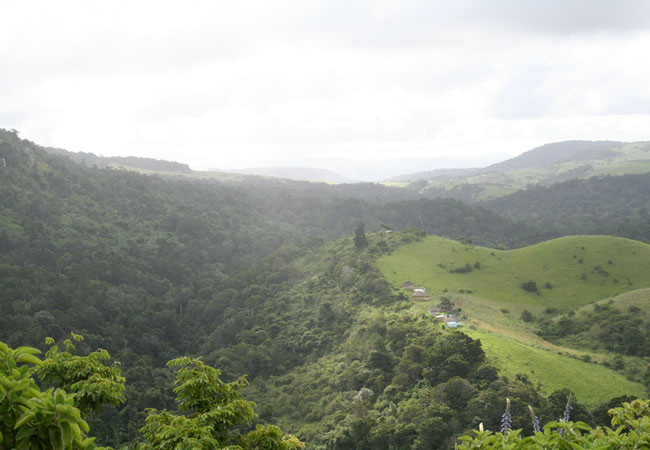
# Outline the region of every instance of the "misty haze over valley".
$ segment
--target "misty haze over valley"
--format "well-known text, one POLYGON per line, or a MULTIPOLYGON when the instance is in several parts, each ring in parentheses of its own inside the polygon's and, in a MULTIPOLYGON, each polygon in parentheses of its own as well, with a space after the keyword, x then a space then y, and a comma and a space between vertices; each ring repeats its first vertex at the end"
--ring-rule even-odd
POLYGON ((103 449, 358 450, 650 448, 650 99, 649 80, 650 4, 641 0, 605 1, 485 2, 287 1, 197 2, 152 1, 96 3, 32 1, 3 4, 4 21, 0 34, 0 240, 0 449, 103 449))

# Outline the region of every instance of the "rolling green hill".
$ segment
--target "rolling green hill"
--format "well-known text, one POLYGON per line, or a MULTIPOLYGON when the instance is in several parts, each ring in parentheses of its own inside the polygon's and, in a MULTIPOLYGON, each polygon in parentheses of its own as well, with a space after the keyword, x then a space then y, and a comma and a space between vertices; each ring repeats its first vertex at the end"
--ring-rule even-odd
POLYGON ((531 185, 549 186, 553 184, 575 179, 584 179, 596 176, 635 174, 644 174, 650 172, 650 143, 646 142, 629 143, 613 142, 571 141, 551 144, 528 151, 517 157, 485 168, 475 173, 452 177, 436 177, 428 182, 416 181, 422 179, 414 176, 412 179, 423 195, 436 195, 453 197, 468 202, 479 202, 501 197, 527 188, 531 185))
MULTIPOLYGON (((556 344, 583 350, 594 350, 611 352, 617 355, 624 355, 642 357, 650 357, 650 335, 647 331, 650 327, 650 289, 641 289, 603 300, 559 316, 540 320, 538 325, 540 334, 556 344)), ((624 362, 620 359, 615 365, 623 366, 624 362)))
POLYGON ((587 406, 592 408, 608 399, 624 395, 631 395, 642 398, 647 396, 643 385, 630 381, 624 376, 604 366, 582 361, 573 357, 524 344, 518 340, 476 330, 468 330, 468 334, 474 338, 480 340, 488 358, 503 374, 513 378, 524 375, 536 385, 541 393, 548 394, 559 389, 568 388, 587 406))
MULTIPOLYGON (((650 246, 636 241, 604 236, 570 236, 511 251, 494 250, 432 236, 379 258, 377 265, 393 286, 398 288, 406 279, 427 290, 430 300, 413 302, 412 309, 422 315, 430 305, 437 305, 443 296, 449 298, 461 312, 467 333, 481 341, 489 361, 510 377, 523 375, 545 393, 564 388, 570 389, 590 407, 616 395, 644 396, 643 384, 627 380, 625 375, 602 365, 615 358, 615 347, 574 345, 570 341, 596 334, 598 323, 593 320, 585 330, 581 330, 579 316, 588 314, 594 308, 591 304, 599 300, 602 304, 617 303, 622 308, 645 306, 640 310, 644 316, 648 314, 647 300, 650 289, 638 289, 650 287, 650 246), (538 325, 557 323, 562 317, 569 325, 565 339, 545 340, 536 334, 538 325), (525 322, 519 317, 525 309, 535 314, 532 322, 525 322), (537 290, 527 291, 521 285, 530 281, 535 282, 537 290), (556 309, 567 313, 560 316, 552 314, 556 309), (608 298, 626 292, 612 300, 608 298), (567 319, 575 315, 577 320, 567 319)), ((638 367, 640 363, 632 358, 631 364, 638 367)))
POLYGON ((447 292, 463 294, 467 293, 477 297, 509 303, 538 307, 571 308, 625 292, 650 286, 650 245, 626 239, 601 236, 573 236, 553 240, 516 250, 503 251, 470 245, 437 237, 430 237, 423 241, 403 248, 379 260, 379 267, 393 285, 399 285, 406 280, 426 288, 428 293, 441 296, 447 292), (522 283, 534 281, 538 290, 528 291, 522 288, 522 283))
POLYGON ((550 143, 525 152, 519 156, 488 166, 484 171, 499 172, 503 172, 513 170, 540 168, 570 162, 616 157, 619 149, 625 145, 623 142, 609 141, 586 141, 574 140, 569 141, 550 143))
POLYGON ((579 308, 576 312, 577 316, 588 313, 596 305, 603 307, 617 308, 621 310, 628 310, 632 308, 636 308, 635 313, 638 317, 644 320, 650 320, 650 289, 640 289, 616 296, 612 298, 604 299, 593 304, 579 308))

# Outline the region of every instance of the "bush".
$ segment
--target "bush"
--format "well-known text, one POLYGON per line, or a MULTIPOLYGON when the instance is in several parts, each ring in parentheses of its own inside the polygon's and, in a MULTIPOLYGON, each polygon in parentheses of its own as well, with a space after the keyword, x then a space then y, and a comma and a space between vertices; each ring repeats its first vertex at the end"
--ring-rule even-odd
POLYGON ((472 268, 468 262, 465 266, 454 269, 449 270, 450 273, 467 273, 472 271, 472 268))
POLYGON ((535 319, 534 318, 531 312, 527 310, 523 310, 521 314, 521 319, 525 322, 531 322, 535 319))
POLYGON ((522 283, 521 288, 529 292, 538 292, 538 289, 535 281, 529 280, 529 281, 522 283))
MULTIPOLYGON (((606 427, 593 428, 582 422, 573 422, 564 418, 550 422, 542 427, 534 410, 530 407, 531 422, 535 431, 533 435, 528 437, 521 437, 521 430, 513 430, 509 428, 510 420, 509 400, 503 422, 507 424, 500 432, 494 433, 483 428, 483 424, 479 424, 479 430, 474 432, 473 436, 461 436, 457 448, 461 450, 498 449, 570 449, 574 450, 600 448, 604 449, 625 448, 648 448, 650 444, 649 422, 650 416, 650 402, 646 400, 635 400, 629 403, 623 403, 622 407, 610 409, 608 413, 611 417, 612 428, 606 427)), ((567 417, 569 408, 567 403, 567 417)))

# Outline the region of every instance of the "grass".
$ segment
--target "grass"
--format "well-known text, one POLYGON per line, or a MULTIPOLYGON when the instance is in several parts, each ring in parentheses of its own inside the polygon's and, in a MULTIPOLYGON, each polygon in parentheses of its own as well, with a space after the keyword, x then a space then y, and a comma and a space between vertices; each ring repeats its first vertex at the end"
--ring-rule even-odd
POLYGON ((550 351, 525 345, 515 339, 489 333, 482 331, 465 329, 464 331, 474 338, 480 339, 487 357, 503 374, 511 378, 518 374, 526 375, 529 379, 543 394, 547 395, 558 389, 567 388, 574 392, 579 402, 590 408, 594 407, 617 396, 626 395, 633 395, 642 398, 646 397, 645 389, 642 384, 631 382, 617 372, 600 365, 586 362, 550 351))
POLYGON ((640 174, 641 174, 650 172, 650 161, 644 161, 642 162, 622 162, 622 163, 606 165, 597 167, 594 171, 594 176, 611 175, 640 174))
MULTIPOLYGON (((626 311, 631 307, 639 308, 640 312, 636 313, 642 320, 650 320, 650 289, 641 289, 619 295, 615 297, 601 300, 596 304, 607 305, 612 308, 616 308, 622 311, 626 311)), ((588 312, 592 309, 592 305, 588 305, 581 308, 576 311, 577 315, 588 312)))
POLYGON ((429 181, 430 187, 451 189, 456 186, 460 186, 468 184, 483 188, 472 200, 482 201, 507 195, 517 190, 524 189, 530 184, 550 184, 572 178, 588 178, 594 176, 650 173, 650 145, 646 142, 625 144, 612 149, 615 153, 604 155, 596 153, 589 159, 577 159, 544 167, 510 170, 511 171, 486 173, 464 177, 440 178, 429 181))
POLYGON ((650 245, 627 239, 602 236, 578 236, 566 237, 511 251, 499 251, 477 246, 470 246, 446 239, 432 236, 422 241, 406 246, 380 259, 377 264, 392 285, 400 286, 406 279, 426 289, 429 295, 440 296, 446 293, 469 294, 475 297, 534 308, 552 308, 569 309, 640 288, 650 287, 650 245), (529 280, 535 281, 538 292, 527 292, 520 286, 529 280), (449 271, 468 265, 473 269, 466 273, 453 273, 449 271), (544 286, 550 282, 550 289, 544 286))
POLYGON ((646 397, 644 385, 630 381, 615 371, 599 364, 612 358, 613 354, 587 349, 569 348, 546 341, 535 334, 535 325, 520 320, 522 311, 527 310, 538 318, 550 307, 567 311, 581 308, 588 310, 595 301, 615 304, 626 311, 629 306, 641 307, 643 315, 650 317, 650 288, 650 272, 650 246, 636 241, 604 236, 574 236, 557 239, 517 250, 502 251, 464 244, 439 237, 430 237, 402 248, 379 259, 378 266, 392 285, 397 287, 407 280, 426 289, 432 300, 413 302, 414 314, 425 314, 428 307, 437 304, 441 296, 447 296, 463 312, 466 333, 481 340, 488 359, 510 378, 522 373, 546 394, 561 388, 570 388, 581 402, 590 408, 623 394, 646 397), (539 293, 525 291, 521 285, 530 279, 536 282, 539 293), (473 270, 463 273, 449 272, 468 265, 473 270), (592 364, 581 360, 585 355, 592 359, 592 364), (550 281, 551 289, 544 287, 550 281))
POLYGON ((479 195, 478 193, 477 200, 480 201, 485 201, 496 198, 505 196, 511 194, 520 190, 520 189, 515 187, 502 185, 488 184, 483 186, 482 185, 483 189, 479 195))

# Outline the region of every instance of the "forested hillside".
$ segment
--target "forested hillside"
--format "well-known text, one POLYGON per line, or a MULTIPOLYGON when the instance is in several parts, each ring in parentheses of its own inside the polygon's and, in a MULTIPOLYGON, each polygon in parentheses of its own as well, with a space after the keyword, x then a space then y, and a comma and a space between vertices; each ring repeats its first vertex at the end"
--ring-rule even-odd
MULTIPOLYGON (((170 376, 163 368, 167 360, 185 354, 204 355, 224 369, 226 376, 280 374, 296 367, 310 354, 325 354, 348 326, 351 314, 332 290, 317 296, 308 292, 302 300, 286 292, 292 283, 306 275, 296 271, 303 252, 334 237, 351 233, 361 220, 366 219, 369 230, 385 222, 396 228, 414 223, 436 233, 496 242, 505 240, 518 226, 486 210, 471 208, 453 200, 427 200, 393 203, 352 198, 326 188, 301 194, 296 184, 284 189, 282 184, 261 179, 251 185, 176 181, 119 170, 89 168, 46 153, 37 145, 19 138, 15 132, 2 131, 0 145, 0 283, 0 339, 13 347, 24 345, 42 346, 47 335, 59 340, 73 330, 87 337, 80 349, 106 348, 122 362, 128 383, 126 404, 121 411, 107 409, 108 419, 93 422, 96 432, 113 445, 133 438, 144 417, 144 407, 173 407, 169 387, 170 376), (321 314, 329 328, 312 336, 311 320, 321 314), (240 271, 258 262, 267 268, 254 276, 240 271), (319 308, 301 313, 299 304, 311 302, 319 308), (269 286, 279 292, 272 296, 269 286), (262 334, 255 328, 263 325, 262 334)), ((385 281, 368 266, 354 260, 349 264, 352 284, 361 283, 353 297, 363 299, 385 289, 385 281)), ((319 284, 324 282, 320 273, 313 273, 319 284)))
POLYGON ((488 202, 484 205, 493 211, 511 218, 524 220, 539 227, 540 238, 574 234, 599 234, 612 235, 650 242, 650 174, 631 174, 631 175, 597 177, 580 180, 576 179, 548 187, 537 186, 488 202))
MULTIPOLYGON (((176 409, 170 387, 174 376, 164 363, 184 355, 203 357, 205 362, 221 369, 227 382, 246 374, 251 383, 246 396, 259 404, 260 422, 277 423, 306 442, 309 448, 448 448, 460 434, 482 423, 496 428, 502 412, 492 406, 511 397, 514 424, 529 429, 526 404, 533 404, 546 420, 559 416, 568 392, 555 392, 546 398, 525 376, 503 377, 486 358, 480 342, 462 333, 445 330, 429 315, 414 314, 407 296, 391 287, 377 267, 375 259, 430 233, 489 246, 519 246, 540 238, 535 225, 502 217, 488 209, 471 207, 452 199, 426 198, 412 191, 367 183, 341 186, 250 178, 243 182, 165 178, 121 170, 87 167, 47 153, 37 145, 3 129, 0 138, 0 339, 13 348, 26 344, 42 348, 46 337, 62 340, 72 331, 86 336, 77 346, 81 354, 96 348, 106 349, 120 362, 126 380, 125 403, 88 417, 92 432, 102 444, 121 445, 143 437, 138 431, 144 425, 145 407, 176 409)), ((576 418, 593 419, 579 399, 574 404, 576 418)))

